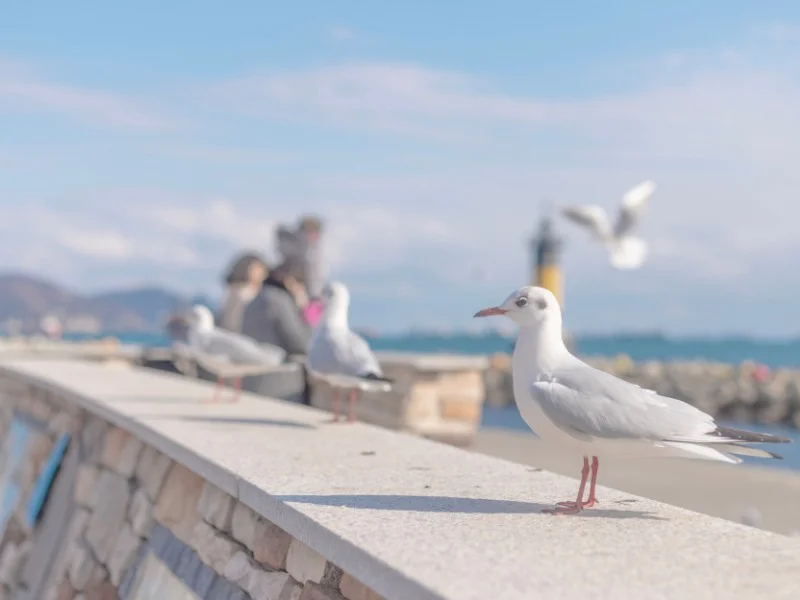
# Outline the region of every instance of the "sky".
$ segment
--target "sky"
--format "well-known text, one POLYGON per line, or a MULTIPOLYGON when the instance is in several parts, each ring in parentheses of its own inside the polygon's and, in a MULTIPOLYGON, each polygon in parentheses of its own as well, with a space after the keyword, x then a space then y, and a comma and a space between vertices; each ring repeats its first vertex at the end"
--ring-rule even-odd
POLYGON ((598 203, 613 215, 625 191, 646 178, 658 184, 640 229, 651 245, 647 263, 638 271, 613 271, 602 248, 570 222, 556 222, 564 242, 565 322, 574 331, 596 333, 660 329, 677 335, 798 335, 800 168, 800 3, 674 0, 670 3, 494 1, 371 3, 366 1, 285 3, 188 1, 119 3, 53 0, 30 7, 20 2, 5 4, 0 22, 0 269, 41 274, 74 290, 90 292, 157 283, 187 293, 221 294, 221 273, 237 251, 254 248, 274 258, 273 228, 310 212, 325 218, 329 274, 352 288, 352 323, 390 332, 410 327, 464 329, 487 325, 470 319, 475 310, 498 303, 530 278, 528 241, 547 205, 598 203))

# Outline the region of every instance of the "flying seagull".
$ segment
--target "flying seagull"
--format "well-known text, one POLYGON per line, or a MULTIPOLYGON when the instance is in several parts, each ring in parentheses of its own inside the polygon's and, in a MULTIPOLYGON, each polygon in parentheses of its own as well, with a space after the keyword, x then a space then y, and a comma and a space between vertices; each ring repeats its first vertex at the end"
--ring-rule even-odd
POLYGON ((569 206, 562 209, 562 214, 568 219, 588 229, 595 240, 605 245, 609 252, 611 264, 618 269, 638 269, 643 263, 647 254, 647 243, 633 233, 651 196, 655 190, 655 183, 648 180, 639 184, 624 195, 616 223, 612 226, 606 211, 602 207, 595 205, 569 206))
POLYGON ((331 282, 323 287, 322 298, 325 306, 321 321, 314 330, 309 344, 308 355, 308 367, 316 375, 328 381, 334 389, 333 403, 334 421, 339 419, 340 389, 349 389, 348 421, 354 421, 357 390, 387 391, 391 389, 392 380, 384 377, 380 364, 365 340, 349 328, 348 315, 350 296, 346 286, 339 282, 331 282))
POLYGON ((476 312, 475 317, 503 315, 514 321, 520 328, 512 360, 514 396, 521 415, 543 442, 558 445, 583 457, 582 477, 576 501, 558 503, 552 513, 576 513, 597 503, 595 492, 600 457, 673 457, 717 461, 736 464, 742 461, 737 455, 767 458, 782 458, 776 454, 748 445, 755 443, 786 443, 792 440, 777 435, 761 434, 719 425, 712 416, 688 404, 627 382, 583 362, 569 352, 562 340, 562 314, 555 296, 543 287, 525 286, 511 293, 502 304, 476 312), (591 457, 591 479, 588 499, 584 501, 583 496, 590 469, 591 457))
POLYGON ((176 344, 179 353, 187 354, 206 370, 218 376, 213 401, 218 402, 225 379, 233 379, 234 401, 238 400, 241 387, 241 377, 264 374, 276 368, 285 361, 286 354, 284 350, 275 346, 259 344, 247 336, 215 327, 213 315, 206 306, 196 305, 191 308, 188 317, 190 327, 188 337, 188 346, 180 343, 176 344))

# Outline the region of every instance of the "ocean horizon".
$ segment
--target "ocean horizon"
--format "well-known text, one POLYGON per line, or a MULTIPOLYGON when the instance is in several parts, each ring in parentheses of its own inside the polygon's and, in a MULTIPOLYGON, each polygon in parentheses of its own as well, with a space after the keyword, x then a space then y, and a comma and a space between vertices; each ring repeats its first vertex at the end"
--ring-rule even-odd
MULTIPOLYGON (((683 338, 654 335, 621 334, 603 336, 599 335, 575 336, 574 341, 576 352, 584 356, 614 357, 623 354, 636 361, 675 361, 698 360, 734 364, 749 360, 764 364, 772 368, 783 367, 800 367, 800 339, 783 340, 748 338, 740 336, 697 338, 683 338)), ((477 355, 493 354, 498 352, 509 353, 513 351, 514 338, 495 333, 479 334, 456 333, 451 335, 410 333, 405 335, 365 336, 374 350, 425 353, 439 353, 477 355)), ((115 337, 124 343, 155 347, 168 347, 171 343, 166 334, 142 332, 104 332, 96 334, 65 334, 63 339, 77 341, 115 337)))

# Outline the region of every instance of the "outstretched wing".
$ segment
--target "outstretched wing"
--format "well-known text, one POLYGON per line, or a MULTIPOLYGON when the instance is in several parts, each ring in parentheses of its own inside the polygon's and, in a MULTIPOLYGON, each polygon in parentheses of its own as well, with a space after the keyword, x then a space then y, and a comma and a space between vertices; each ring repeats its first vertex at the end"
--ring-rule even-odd
POLYGON ((643 212, 650 198, 655 190, 655 186, 654 182, 648 180, 639 184, 627 192, 623 197, 617 221, 614 227, 614 237, 622 237, 627 235, 633 230, 640 219, 643 212))
POLYGON ((612 234, 610 222, 606 213, 602 207, 594 205, 587 205, 583 206, 569 206, 562 208, 562 214, 569 220, 577 224, 590 230, 593 236, 600 240, 606 240, 610 238, 612 234))

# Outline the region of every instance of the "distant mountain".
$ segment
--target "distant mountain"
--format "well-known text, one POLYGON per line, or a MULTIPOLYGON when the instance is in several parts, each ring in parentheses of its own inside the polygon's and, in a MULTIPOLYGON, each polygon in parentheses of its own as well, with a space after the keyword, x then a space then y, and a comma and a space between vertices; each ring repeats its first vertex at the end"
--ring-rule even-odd
POLYGON ((26 274, 9 273, 0 275, 0 324, 4 330, 14 329, 27 333, 38 331, 40 319, 47 314, 58 316, 66 331, 137 331, 162 330, 168 314, 187 305, 190 299, 177 293, 158 287, 145 287, 88 295, 76 293, 51 282, 26 274))

